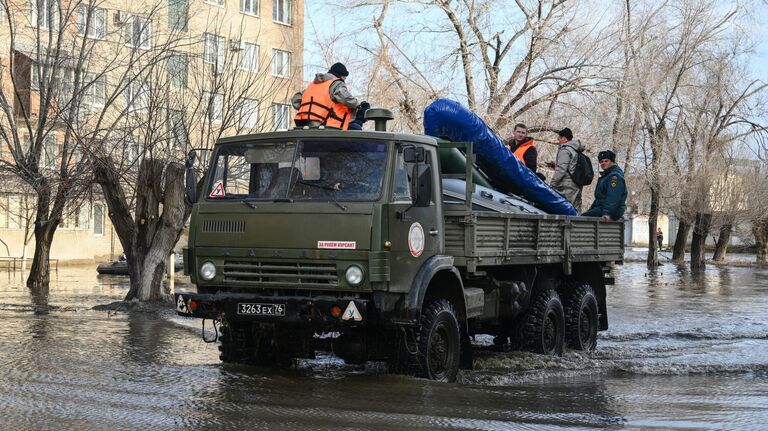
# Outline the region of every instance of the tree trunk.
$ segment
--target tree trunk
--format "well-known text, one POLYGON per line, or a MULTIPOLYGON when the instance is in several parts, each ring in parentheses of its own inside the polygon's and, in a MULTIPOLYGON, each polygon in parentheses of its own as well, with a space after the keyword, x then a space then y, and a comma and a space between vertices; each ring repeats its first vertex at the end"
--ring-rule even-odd
POLYGON ((184 198, 184 166, 178 163, 171 163, 167 165, 162 160, 146 159, 141 162, 136 188, 136 208, 133 218, 118 174, 108 168, 115 165, 110 162, 99 164, 95 167, 96 180, 102 187, 109 209, 109 215, 119 239, 127 255, 131 286, 124 300, 156 301, 163 300, 162 281, 166 260, 172 251, 182 232, 184 221, 188 215, 188 208, 184 198))
POLYGON ((732 234, 733 226, 731 223, 726 223, 720 227, 718 239, 716 245, 715 251, 713 257, 713 261, 721 262, 725 260, 725 258, 730 240, 732 234))
POLYGON ((756 264, 759 266, 768 266, 768 218, 767 218, 753 222, 752 230, 756 241, 757 250, 756 251, 756 264))
POLYGON ((50 209, 52 193, 49 184, 43 183, 37 188, 37 210, 34 225, 34 230, 35 250, 32 263, 27 281, 28 288, 37 290, 44 289, 48 289, 50 278, 50 269, 49 265, 50 251, 54 235, 60 219, 60 212, 57 212, 57 206, 60 196, 57 195, 53 205, 54 209, 50 209))
POLYGON ((35 231, 35 250, 32 263, 27 281, 28 288, 36 290, 47 289, 49 285, 50 277, 50 266, 49 264, 50 252, 53 236, 48 229, 40 228, 36 226, 35 231))
POLYGON ((692 271, 700 271, 705 269, 705 241, 710 229, 712 214, 710 213, 697 213, 696 215, 691 247, 691 261, 690 263, 692 271))
POLYGON ((687 222, 681 220, 678 227, 673 248, 672 261, 675 263, 683 263, 685 259, 685 254, 687 243, 688 236, 691 229, 691 225, 687 222))
POLYGON ((658 248, 656 244, 656 239, 655 234, 657 230, 657 220, 659 212, 659 202, 660 204, 659 188, 655 187, 651 187, 651 203, 648 222, 649 230, 649 244, 647 260, 647 264, 648 268, 654 268, 659 265, 658 252, 658 248))

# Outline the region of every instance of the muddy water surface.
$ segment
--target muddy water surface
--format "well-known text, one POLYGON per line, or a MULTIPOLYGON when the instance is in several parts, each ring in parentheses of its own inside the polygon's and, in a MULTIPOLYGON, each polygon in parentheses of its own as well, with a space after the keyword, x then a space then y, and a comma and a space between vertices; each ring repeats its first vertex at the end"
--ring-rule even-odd
POLYGON ((482 348, 489 340, 479 336, 474 370, 462 373, 458 384, 442 384, 381 373, 382 366, 350 367, 331 357, 299 364, 298 369, 278 372, 258 368, 220 365, 216 346, 202 342, 198 331, 182 324, 169 313, 107 313, 90 307, 123 298, 128 284, 118 277, 97 278, 94 268, 62 268, 54 277, 49 295, 33 295, 24 287, 21 275, 0 271, 0 418, 0 429, 112 430, 117 429, 278 429, 282 430, 517 429, 768 429, 768 271, 748 268, 711 268, 701 277, 693 277, 684 268, 668 265, 653 273, 640 264, 628 264, 615 270, 617 285, 609 289, 609 331, 601 333, 597 351, 589 354, 567 352, 563 358, 545 358, 524 353, 495 353, 482 348))

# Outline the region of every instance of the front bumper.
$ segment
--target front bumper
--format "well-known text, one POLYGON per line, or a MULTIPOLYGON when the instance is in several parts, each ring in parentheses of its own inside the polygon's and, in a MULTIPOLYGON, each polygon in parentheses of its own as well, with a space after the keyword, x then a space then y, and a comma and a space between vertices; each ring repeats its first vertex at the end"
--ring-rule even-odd
POLYGON ((336 326, 340 324, 353 326, 371 324, 376 314, 371 312, 372 304, 370 300, 352 297, 320 296, 313 297, 279 296, 266 296, 244 293, 228 293, 202 294, 187 292, 179 292, 174 294, 177 314, 184 316, 208 319, 225 319, 231 321, 253 321, 273 323, 300 324, 308 324, 320 326, 336 326), (281 316, 266 316, 238 314, 238 307, 239 303, 284 304, 285 314, 281 316), (335 318, 331 313, 332 306, 339 306, 343 314, 335 318))

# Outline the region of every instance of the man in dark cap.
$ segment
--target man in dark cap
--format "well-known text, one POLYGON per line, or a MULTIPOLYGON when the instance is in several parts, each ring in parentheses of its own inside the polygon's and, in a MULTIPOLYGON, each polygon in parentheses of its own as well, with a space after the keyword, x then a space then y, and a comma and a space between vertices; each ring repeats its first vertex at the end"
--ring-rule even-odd
POLYGON ((554 167, 554 171, 551 182, 551 186, 571 202, 577 211, 581 212, 581 205, 582 185, 577 184, 573 178, 578 160, 578 154, 585 150, 585 146, 577 139, 573 139, 573 132, 568 128, 564 128, 558 134, 558 138, 560 145, 556 157, 556 161, 554 167))
POLYGON ((605 221, 613 221, 620 220, 623 216, 626 206, 626 201, 628 193, 622 169, 615 162, 616 157, 614 152, 610 150, 600 151, 597 158, 602 171, 598 180, 595 191, 595 199, 590 209, 582 214, 581 216, 600 217, 605 221))
POLYGON ((305 91, 296 93, 291 100, 293 107, 298 111, 294 119, 297 126, 322 126, 347 130, 350 122, 354 119, 354 114, 360 103, 356 98, 351 95, 345 83, 346 77, 350 74, 343 63, 334 63, 326 73, 318 73, 305 91))

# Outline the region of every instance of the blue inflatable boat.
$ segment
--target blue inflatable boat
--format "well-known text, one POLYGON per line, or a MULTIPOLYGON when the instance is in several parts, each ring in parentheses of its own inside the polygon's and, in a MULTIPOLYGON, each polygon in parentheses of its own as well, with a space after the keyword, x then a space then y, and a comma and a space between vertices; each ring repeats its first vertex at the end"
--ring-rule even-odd
POLYGON ((425 134, 457 141, 473 141, 473 149, 477 157, 478 166, 487 174, 496 189, 502 192, 516 194, 535 204, 539 208, 550 214, 567 215, 571 216, 579 215, 571 203, 539 178, 515 157, 502 141, 485 123, 481 118, 455 101, 439 98, 425 109, 424 118, 425 134))

